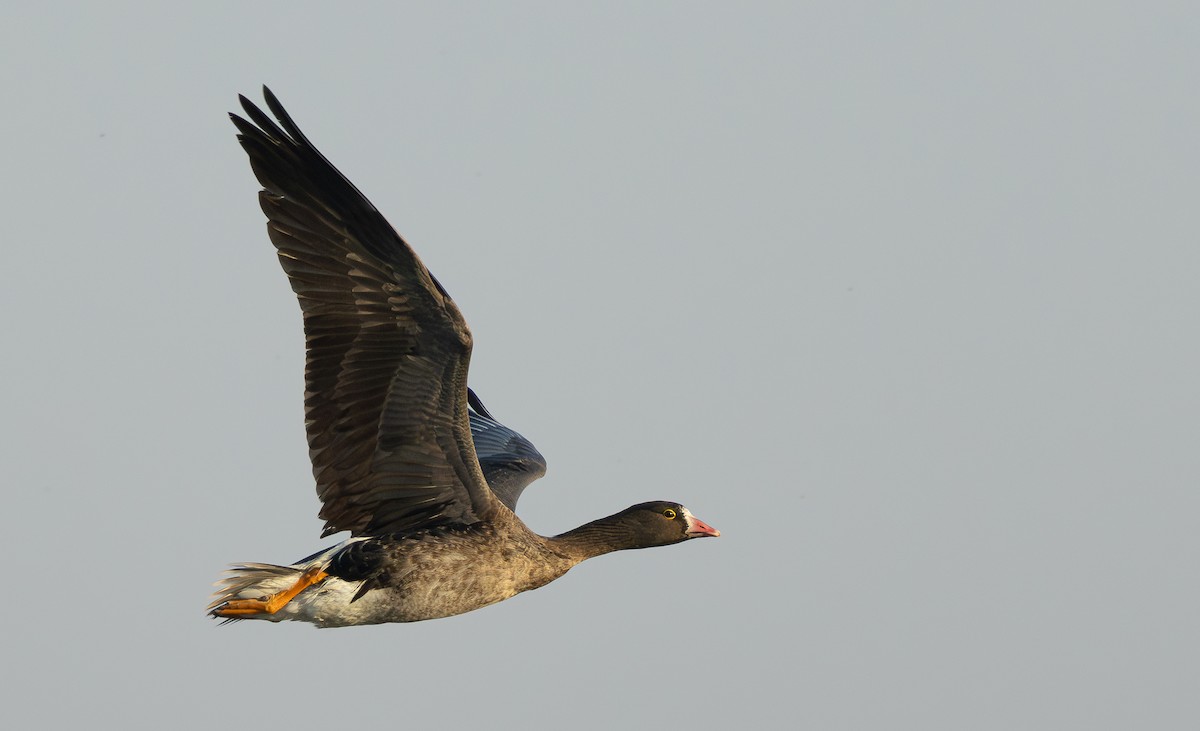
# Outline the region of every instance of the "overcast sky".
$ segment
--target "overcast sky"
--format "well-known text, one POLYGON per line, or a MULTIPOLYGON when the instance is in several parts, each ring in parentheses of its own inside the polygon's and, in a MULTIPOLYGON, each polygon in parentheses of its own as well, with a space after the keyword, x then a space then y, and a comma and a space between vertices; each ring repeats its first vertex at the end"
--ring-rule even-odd
POLYGON ((327 4, 211 3, 12 6, 0 30, 4 112, 0 117, 1 438, 7 537, 0 709, 20 727, 235 728, 433 728, 1194 729, 1200 721, 1200 414, 1199 8, 1193 3, 894 3, 764 3, 717 8, 688 3, 327 4), (266 236, 255 182, 226 116, 241 92, 256 99, 267 82, 315 144, 387 215, 455 298, 476 335, 471 379, 494 414, 538 444, 550 473, 526 492, 520 513, 533 529, 551 535, 647 499, 676 499, 724 533, 720 539, 601 557, 542 589, 468 615, 430 622, 332 630, 248 621, 219 629, 203 615, 213 580, 233 561, 291 562, 324 546, 303 430, 300 313, 266 236))

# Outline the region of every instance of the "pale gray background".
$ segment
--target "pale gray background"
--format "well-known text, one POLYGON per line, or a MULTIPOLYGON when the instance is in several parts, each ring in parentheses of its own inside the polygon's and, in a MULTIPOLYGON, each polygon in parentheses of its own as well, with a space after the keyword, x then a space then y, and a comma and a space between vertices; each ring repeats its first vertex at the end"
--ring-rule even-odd
POLYGON ((903 3, 654 4, 349 5, 233 2, 188 9, 122 4, 7 9, 0 30, 2 201, 4 572, 0 715, 26 725, 149 728, 445 728, 1194 729, 1200 721, 1198 277, 1200 12, 1195 3, 903 3), (251 174, 224 113, 268 82, 315 142, 391 218, 456 298, 477 335, 472 379, 498 416, 531 437, 550 460, 550 475, 527 492, 521 511, 533 529, 553 534, 643 499, 677 498, 726 534, 721 539, 600 558, 547 588, 466 616, 428 623, 336 630, 252 623, 217 629, 203 614, 212 581, 229 561, 291 561, 322 546, 301 421, 302 342, 298 309, 267 240, 251 174))

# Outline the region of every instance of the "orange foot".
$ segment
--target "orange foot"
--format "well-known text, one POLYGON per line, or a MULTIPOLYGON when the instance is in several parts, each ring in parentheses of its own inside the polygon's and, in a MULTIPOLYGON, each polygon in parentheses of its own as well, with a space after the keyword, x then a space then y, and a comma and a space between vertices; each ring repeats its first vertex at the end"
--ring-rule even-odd
POLYGON ((212 615, 222 617, 244 617, 257 614, 273 614, 278 611, 305 589, 319 583, 328 577, 327 573, 315 567, 304 570, 293 586, 286 590, 272 595, 263 599, 236 599, 230 600, 213 609, 212 615))

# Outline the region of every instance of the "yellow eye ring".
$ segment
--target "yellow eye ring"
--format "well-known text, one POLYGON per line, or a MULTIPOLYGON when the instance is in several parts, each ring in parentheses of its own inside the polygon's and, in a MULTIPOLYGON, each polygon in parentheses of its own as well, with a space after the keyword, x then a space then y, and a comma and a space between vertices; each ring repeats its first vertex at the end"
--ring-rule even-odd
POLYGON ((668 508, 663 511, 663 515, 667 518, 672 520, 676 518, 677 514, 675 510, 668 508))

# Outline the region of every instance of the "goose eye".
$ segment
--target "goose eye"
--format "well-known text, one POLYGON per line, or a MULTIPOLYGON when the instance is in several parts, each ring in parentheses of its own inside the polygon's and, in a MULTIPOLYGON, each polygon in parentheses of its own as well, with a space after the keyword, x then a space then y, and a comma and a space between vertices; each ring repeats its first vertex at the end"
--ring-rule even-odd
POLYGON ((676 511, 672 509, 668 508, 663 511, 663 515, 668 519, 672 520, 676 518, 676 511))

